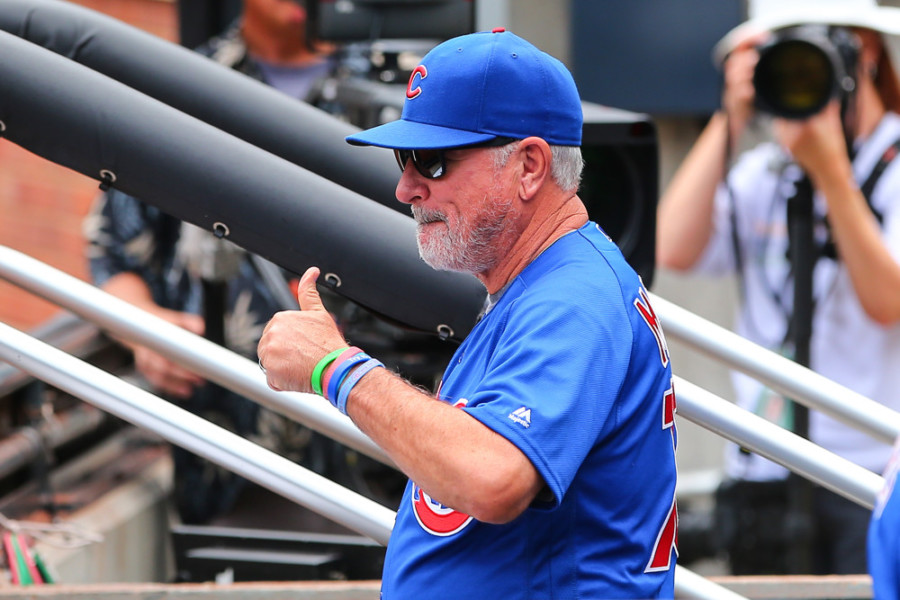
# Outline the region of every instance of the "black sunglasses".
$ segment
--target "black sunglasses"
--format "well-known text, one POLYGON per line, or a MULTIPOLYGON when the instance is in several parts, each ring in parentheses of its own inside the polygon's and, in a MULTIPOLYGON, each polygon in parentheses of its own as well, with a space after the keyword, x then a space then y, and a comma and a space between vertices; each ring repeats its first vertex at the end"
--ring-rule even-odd
POLYGON ((519 140, 515 138, 505 137, 498 137, 485 142, 459 147, 436 149, 394 149, 395 157, 402 172, 406 171, 406 165, 410 160, 419 173, 427 179, 436 179, 446 174, 446 165, 445 152, 452 150, 491 147, 500 147, 519 140))

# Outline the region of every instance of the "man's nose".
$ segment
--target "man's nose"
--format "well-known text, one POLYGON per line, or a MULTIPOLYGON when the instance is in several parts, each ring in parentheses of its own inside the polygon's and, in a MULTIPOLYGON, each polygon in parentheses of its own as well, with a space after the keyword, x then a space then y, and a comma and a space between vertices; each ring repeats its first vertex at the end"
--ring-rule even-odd
MULTIPOLYGON (((395 191, 398 201, 407 204, 412 204, 423 198, 425 185, 421 182, 422 177, 417 174, 415 168, 407 168, 402 172, 395 191)), ((411 167, 408 163, 406 166, 411 167)))

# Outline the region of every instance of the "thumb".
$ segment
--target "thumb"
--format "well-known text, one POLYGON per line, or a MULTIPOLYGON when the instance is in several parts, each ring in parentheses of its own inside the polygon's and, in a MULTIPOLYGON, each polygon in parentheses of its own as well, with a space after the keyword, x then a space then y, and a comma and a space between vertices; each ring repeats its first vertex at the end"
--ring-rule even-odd
POLYGON ((316 287, 316 281, 319 275, 320 271, 317 267, 310 267, 303 275, 299 282, 297 292, 297 298, 301 310, 306 311, 326 311, 316 287))

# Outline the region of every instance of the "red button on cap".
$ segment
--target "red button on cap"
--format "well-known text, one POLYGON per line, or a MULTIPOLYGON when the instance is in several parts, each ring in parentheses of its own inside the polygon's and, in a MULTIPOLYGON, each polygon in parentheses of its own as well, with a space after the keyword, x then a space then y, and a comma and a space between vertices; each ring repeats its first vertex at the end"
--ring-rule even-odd
POLYGON ((506 31, 504 27, 497 27, 493 29, 492 28, 492 33, 501 33, 506 31))

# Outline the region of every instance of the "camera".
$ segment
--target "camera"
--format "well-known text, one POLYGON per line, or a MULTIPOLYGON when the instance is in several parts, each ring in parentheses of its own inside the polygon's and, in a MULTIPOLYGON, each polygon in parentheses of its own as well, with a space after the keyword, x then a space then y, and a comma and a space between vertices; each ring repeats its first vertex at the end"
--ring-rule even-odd
POLYGON ((311 0, 306 2, 308 17, 307 25, 309 38, 341 42, 394 39, 431 39, 437 42, 468 33, 473 31, 475 20, 474 2, 470 0, 311 0))
POLYGON ((805 119, 820 112, 832 99, 849 100, 856 88, 856 69, 859 51, 859 39, 846 27, 819 25, 800 25, 777 30, 770 40, 758 47, 759 59, 754 72, 753 81, 756 93, 755 102, 757 109, 775 116, 790 119, 805 119))

